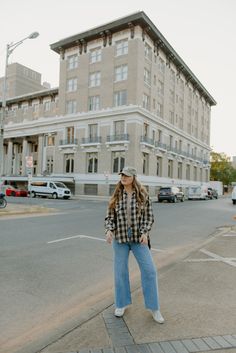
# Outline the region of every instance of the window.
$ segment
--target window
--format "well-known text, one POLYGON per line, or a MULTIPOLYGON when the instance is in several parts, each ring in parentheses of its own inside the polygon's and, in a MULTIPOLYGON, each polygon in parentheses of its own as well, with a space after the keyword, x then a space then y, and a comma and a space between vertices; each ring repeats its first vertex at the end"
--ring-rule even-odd
POLYGON ((144 175, 148 175, 149 167, 149 157, 148 153, 144 153, 143 151, 142 155, 143 169, 143 173, 144 175))
POLYGON ((148 137, 149 127, 150 126, 146 123, 144 123, 143 128, 143 135, 146 137, 148 137))
POLYGON ((98 153, 87 153, 87 172, 90 173, 97 173, 98 169, 98 153))
POLYGON ((198 167, 194 166, 194 171, 193 169, 194 177, 195 182, 197 179, 197 168, 198 167))
POLYGON ((188 163, 186 166, 186 180, 190 180, 190 166, 188 163))
POLYGON ((162 81, 158 80, 158 85, 157 89, 158 95, 163 96, 164 94, 164 83, 162 81))
POLYGON ((116 56, 118 56, 128 54, 128 40, 126 39, 124 40, 123 40, 116 42, 116 56))
POLYGON ((78 67, 78 55, 76 54, 74 55, 68 56, 67 61, 67 66, 68 70, 74 69, 78 67))
POLYGON ((115 121, 114 124, 114 132, 115 136, 119 135, 123 135, 125 131, 125 124, 124 120, 120 120, 122 121, 115 121))
POLYGON ((158 69, 163 75, 165 71, 165 63, 163 59, 159 57, 158 62, 158 69))
POLYGON ((151 75, 150 71, 146 68, 144 68, 144 82, 149 85, 151 84, 151 75))
POLYGON ((88 125, 89 131, 88 130, 89 137, 89 141, 95 141, 96 137, 97 139, 98 133, 98 124, 90 124, 88 125))
POLYGON ((54 163, 53 156, 48 156, 47 159, 47 165, 46 170, 47 174, 52 174, 53 172, 53 167, 54 163))
POLYGON ((97 195, 98 193, 98 185, 96 184, 84 184, 84 194, 87 195, 97 195))
POLYGON ((115 68, 115 81, 120 81, 127 80, 128 72, 128 66, 126 65, 122 65, 115 68))
POLYGON ((163 117, 163 104, 162 104, 158 102, 157 105, 157 115, 161 117, 163 117))
POLYGON ((170 89, 169 94, 169 98, 171 103, 174 104, 175 102, 175 96, 174 91, 170 89))
POLYGON ((67 92, 73 92, 77 90, 77 78, 70 78, 72 79, 68 79, 67 82, 67 92))
POLYGON ((172 111, 169 112, 170 116, 169 114, 169 120, 171 124, 174 124, 174 112, 172 111))
POLYGON ((173 160, 168 160, 168 176, 169 178, 173 178, 173 160))
POLYGON ((143 95, 143 108, 148 109, 146 110, 150 110, 150 97, 148 95, 144 94, 143 95))
POLYGON ((39 103, 33 103, 32 106, 33 112, 36 113, 39 111, 39 103))
POLYGON ((43 105, 44 105, 44 111, 46 112, 50 111, 51 102, 49 101, 45 101, 43 105))
POLYGON ((89 86, 91 87, 95 87, 100 86, 101 82, 101 74, 98 70, 98 72, 91 73, 89 76, 89 86))
POLYGON ((150 46, 146 43, 145 44, 145 57, 151 61, 152 61, 152 50, 150 46))
POLYGON ((125 162, 125 152, 123 151, 115 151, 117 152, 112 152, 112 172, 114 173, 118 173, 124 168, 125 162))
POLYGON ((162 174, 162 159, 161 157, 157 157, 156 171, 156 175, 159 176, 163 175, 162 174))
POLYGON ((68 127, 66 130, 66 140, 67 144, 75 143, 74 142, 74 127, 68 127))
POLYGON ((22 105, 21 110, 22 108, 23 114, 23 115, 27 114, 28 109, 28 105, 22 105))
POLYGON ((178 162, 178 176, 177 174, 178 179, 182 179, 182 175, 183 165, 181 162, 178 162))
POLYGON ((65 172, 68 173, 73 173, 74 171, 74 154, 66 154, 64 158, 65 158, 65 172))
POLYGON ((100 62, 101 60, 101 48, 97 48, 90 51, 90 62, 91 64, 96 62, 100 62))
POLYGON ((89 97, 89 111, 95 111, 100 109, 100 96, 93 96, 89 97))
POLYGON ((127 91, 125 90, 121 90, 123 91, 118 91, 114 93, 114 105, 115 107, 125 105, 127 105, 127 91))
POLYGON ((67 101, 66 104, 66 113, 69 114, 73 114, 77 112, 77 104, 76 100, 69 100, 71 101, 67 101))
POLYGON ((53 135, 48 135, 47 138, 47 146, 55 146, 55 136, 53 135))

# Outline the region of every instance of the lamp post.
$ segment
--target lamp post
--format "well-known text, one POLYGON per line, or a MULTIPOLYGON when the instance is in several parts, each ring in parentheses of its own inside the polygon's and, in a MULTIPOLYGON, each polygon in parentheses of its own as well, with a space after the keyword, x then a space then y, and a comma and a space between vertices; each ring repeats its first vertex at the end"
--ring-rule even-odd
POLYGON ((7 44, 6 49, 5 70, 5 74, 3 83, 2 100, 2 107, 0 117, 0 176, 2 176, 4 171, 4 130, 6 111, 6 105, 7 85, 7 76, 8 60, 13 51, 26 40, 29 39, 34 39, 38 37, 40 33, 36 32, 33 32, 28 36, 17 42, 13 43, 7 44))

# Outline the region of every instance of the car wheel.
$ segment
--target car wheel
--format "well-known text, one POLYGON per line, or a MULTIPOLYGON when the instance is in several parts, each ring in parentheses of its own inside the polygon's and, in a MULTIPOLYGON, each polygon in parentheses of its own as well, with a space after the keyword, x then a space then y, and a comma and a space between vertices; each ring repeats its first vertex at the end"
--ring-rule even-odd
POLYGON ((181 200, 181 202, 184 202, 184 197, 182 197, 181 200))
POLYGON ((233 204, 236 204, 236 200, 232 200, 233 204))
POLYGON ((31 192, 30 193, 31 197, 34 198, 36 197, 36 193, 33 191, 31 192))
POLYGON ((173 202, 176 203, 177 201, 177 197, 176 196, 173 198, 173 202))
POLYGON ((58 197, 57 193, 53 193, 52 196, 53 199, 57 199, 58 197))

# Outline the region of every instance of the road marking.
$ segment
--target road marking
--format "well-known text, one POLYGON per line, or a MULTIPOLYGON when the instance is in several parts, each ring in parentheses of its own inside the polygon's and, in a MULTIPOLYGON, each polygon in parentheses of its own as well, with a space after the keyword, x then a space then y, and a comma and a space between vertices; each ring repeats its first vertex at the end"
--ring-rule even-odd
POLYGON ((200 251, 206 255, 207 255, 211 258, 205 259, 186 259, 185 262, 215 262, 222 262, 234 267, 236 267, 236 258, 231 258, 223 257, 214 253, 211 252, 205 249, 200 249, 200 251))
POLYGON ((83 235, 77 235, 73 236, 62 238, 47 242, 49 244, 60 242, 73 239, 78 238, 82 239, 85 238, 91 239, 94 240, 101 241, 105 242, 106 240, 106 239, 95 237, 83 235))
POLYGON ((224 237, 235 237, 236 235, 236 233, 234 232, 230 233, 223 234, 224 237))
MULTIPOLYGON (((102 238, 96 237, 85 235, 74 235, 76 236, 71 236, 63 238, 57 239, 52 241, 48 241, 47 244, 51 244, 60 242, 64 241, 78 238, 83 239, 83 238, 99 241, 106 242, 106 239, 102 238)), ((164 250, 153 248, 151 248, 152 251, 161 252, 165 251, 164 250)))

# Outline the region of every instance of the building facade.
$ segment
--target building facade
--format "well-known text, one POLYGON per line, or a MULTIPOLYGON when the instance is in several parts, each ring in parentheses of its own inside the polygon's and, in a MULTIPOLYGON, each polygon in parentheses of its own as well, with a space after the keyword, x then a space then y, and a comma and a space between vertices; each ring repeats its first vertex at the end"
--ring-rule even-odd
MULTIPOLYGON (((6 97, 9 98, 20 96, 24 94, 42 90, 45 88, 41 83, 41 74, 29 68, 18 63, 13 63, 8 65, 7 70, 7 82, 6 97)), ((4 81, 4 77, 0 77, 0 101, 2 98, 4 81)))
POLYGON ((75 194, 110 195, 118 179, 117 175, 124 165, 131 165, 137 168, 139 178, 149 189, 150 195, 155 195, 157 188, 164 185, 176 185, 183 188, 208 181, 210 168, 210 130, 211 108, 216 102, 143 11, 65 39, 51 45, 51 49, 59 54, 60 62, 60 73, 59 88, 41 91, 8 100, 8 114, 5 126, 5 164, 4 168, 6 176, 25 176, 27 172, 27 157, 33 155, 32 173, 34 177, 45 175, 56 178, 73 178, 73 190, 75 194))

